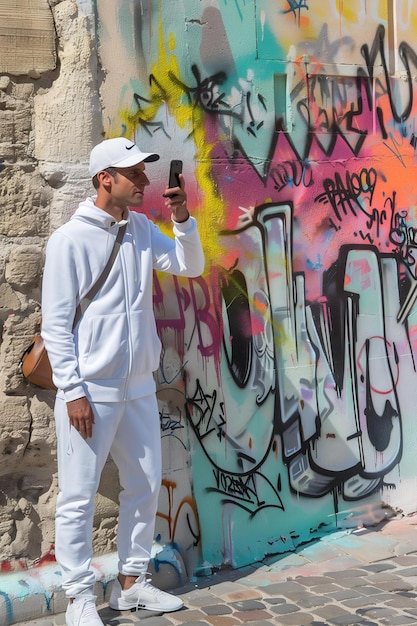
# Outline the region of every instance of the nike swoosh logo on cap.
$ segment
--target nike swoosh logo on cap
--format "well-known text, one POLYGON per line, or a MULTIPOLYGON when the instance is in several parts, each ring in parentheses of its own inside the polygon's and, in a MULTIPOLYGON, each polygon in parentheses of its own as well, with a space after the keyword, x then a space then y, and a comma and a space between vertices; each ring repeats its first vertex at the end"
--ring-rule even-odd
POLYGON ((135 144, 130 145, 132 146, 125 146, 126 150, 130 150, 134 148, 132 147, 135 147, 135 144))

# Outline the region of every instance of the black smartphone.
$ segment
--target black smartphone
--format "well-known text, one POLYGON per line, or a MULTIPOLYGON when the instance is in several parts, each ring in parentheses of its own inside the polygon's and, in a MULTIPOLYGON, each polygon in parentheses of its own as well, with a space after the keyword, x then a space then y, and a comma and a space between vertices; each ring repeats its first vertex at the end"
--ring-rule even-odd
POLYGON ((169 179, 168 187, 176 187, 180 186, 179 174, 182 173, 183 163, 181 160, 172 160, 170 164, 169 179))

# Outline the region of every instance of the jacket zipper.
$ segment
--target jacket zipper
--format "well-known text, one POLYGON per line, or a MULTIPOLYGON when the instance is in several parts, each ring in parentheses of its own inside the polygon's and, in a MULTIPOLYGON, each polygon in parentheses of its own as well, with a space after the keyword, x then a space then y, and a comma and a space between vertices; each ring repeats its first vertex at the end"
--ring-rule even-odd
POLYGON ((133 349, 131 333, 131 326, 129 312, 129 288, 127 278, 127 271, 126 260, 124 250, 122 245, 120 251, 123 269, 123 276, 125 299, 125 304, 126 316, 128 331, 128 369, 124 383, 123 396, 123 400, 126 401, 126 393, 132 369, 132 357, 133 349))

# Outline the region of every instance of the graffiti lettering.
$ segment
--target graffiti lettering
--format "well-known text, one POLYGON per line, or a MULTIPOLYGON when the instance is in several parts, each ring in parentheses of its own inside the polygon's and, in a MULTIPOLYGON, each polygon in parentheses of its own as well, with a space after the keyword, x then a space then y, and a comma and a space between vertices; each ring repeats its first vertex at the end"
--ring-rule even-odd
POLYGON ((184 428, 180 418, 175 418, 170 414, 164 411, 160 412, 160 425, 162 434, 172 434, 176 431, 184 428))
POLYGON ((200 543, 200 534, 198 524, 198 518, 195 503, 191 498, 184 498, 175 508, 174 503, 174 496, 177 485, 173 480, 162 479, 162 488, 165 489, 168 499, 168 513, 157 512, 157 516, 167 522, 168 526, 169 540, 175 542, 177 538, 177 529, 180 528, 182 532, 186 529, 191 537, 193 545, 196 546, 200 543))
POLYGON ((186 407, 187 416, 190 421, 197 436, 201 440, 208 436, 211 432, 216 431, 219 439, 221 440, 225 433, 224 427, 226 423, 222 414, 216 414, 217 406, 217 392, 215 389, 212 394, 205 393, 201 384, 197 379, 197 387, 194 396, 188 399, 186 407))
POLYGON ((173 290, 165 286, 165 291, 161 286, 158 275, 154 272, 154 290, 153 299, 158 333, 170 328, 182 333, 185 327, 185 312, 191 304, 193 309, 196 328, 199 340, 198 349, 204 357, 218 353, 221 340, 218 325, 210 310, 210 294, 206 283, 202 278, 188 279, 189 291, 184 287, 175 276, 172 277, 173 285, 173 290))
POLYGON ((220 345, 219 327, 217 322, 210 311, 211 305, 211 300, 206 282, 201 278, 189 279, 191 301, 194 309, 199 340, 198 348, 202 355, 206 357, 219 353, 220 345))
MULTIPOLYGON (((398 53, 405 67, 407 78, 406 77, 407 87, 408 99, 401 111, 399 111, 393 94, 389 72, 386 60, 384 43, 385 35, 385 29, 383 25, 379 25, 377 29, 376 36, 370 50, 368 44, 364 44, 361 50, 370 74, 371 79, 373 76, 373 71, 378 55, 380 56, 384 70, 385 80, 385 88, 389 98, 390 110, 396 123, 401 123, 408 119, 412 111, 413 99, 413 78, 411 73, 410 62, 416 67, 417 65, 417 56, 415 52, 407 43, 403 42, 400 44, 398 53)), ((371 91, 368 92, 369 101, 372 101, 371 91)), ((362 73, 361 69, 358 73, 362 73)))
POLYGON ((166 95, 160 85, 155 81, 160 90, 160 94, 155 94, 152 100, 143 97, 136 93, 133 94, 134 101, 138 109, 138 111, 134 117, 134 119, 138 126, 151 136, 158 131, 162 131, 167 138, 171 138, 170 137, 166 130, 163 122, 150 120, 148 115, 146 114, 145 110, 155 104, 159 104, 161 100, 166 99, 166 95))
POLYGON ((407 225, 407 221, 408 211, 404 209, 395 213, 395 195, 394 199, 391 203, 392 213, 390 235, 389 234, 390 240, 394 245, 394 250, 402 261, 409 269, 413 268, 416 264, 415 250, 417 249, 417 228, 407 225))
POLYGON ((343 183, 342 176, 337 172, 334 179, 326 178, 323 184, 325 191, 317 196, 315 200, 331 206, 337 220, 342 221, 343 217, 350 213, 356 216, 358 210, 364 213, 373 220, 375 215, 366 208, 372 206, 372 201, 377 181, 377 174, 374 168, 367 169, 363 168, 359 174, 352 174, 346 171, 345 180, 343 183))
POLYGON ((257 504, 259 507, 265 502, 260 502, 257 497, 255 484, 254 483, 254 476, 252 475, 244 477, 242 476, 233 476, 217 470, 213 470, 213 474, 215 477, 217 489, 221 489, 222 492, 247 501, 252 501, 254 497, 257 504))
MULTIPOLYGON (((228 100, 225 92, 219 90, 219 87, 226 81, 227 76, 224 72, 220 72, 207 78, 202 78, 198 67, 194 64, 191 69, 196 81, 196 87, 188 86, 177 78, 173 72, 168 73, 170 80, 184 91, 190 103, 192 102, 208 113, 214 113, 219 116, 223 116, 235 119, 242 124, 246 124, 247 132, 256 137, 256 131, 263 127, 263 119, 257 121, 253 112, 252 97, 251 91, 242 89, 239 106, 232 105, 228 100)), ((260 105, 262 110, 266 111, 266 100, 261 94, 257 94, 257 100, 260 105)))
MULTIPOLYGON (((216 468, 212 470, 215 481, 215 487, 207 487, 207 492, 216 492, 224 495, 227 499, 223 502, 232 502, 237 506, 246 510, 254 515, 267 506, 285 510, 277 488, 274 488, 264 475, 257 472, 250 473, 249 475, 234 475, 223 472, 216 468), (267 502, 259 496, 259 490, 256 482, 267 483, 274 494, 275 503, 272 498, 267 502)), ((277 483, 281 483, 279 477, 277 483)))
POLYGON ((280 191, 286 187, 290 188, 295 187, 304 186, 306 189, 314 184, 312 169, 308 161, 301 163, 297 161, 286 161, 272 166, 269 172, 269 176, 273 183, 276 190, 280 191))
MULTIPOLYGON (((195 78, 195 85, 187 85, 172 71, 167 72, 170 84, 180 89, 187 99, 189 103, 211 115, 237 121, 239 125, 245 125, 247 133, 254 137, 264 124, 263 118, 259 115, 259 111, 267 112, 266 99, 260 92, 255 95, 251 89, 250 82, 246 81, 246 89, 239 85, 239 96, 235 103, 235 97, 222 91, 221 87, 227 81, 227 73, 219 72, 211 76, 203 78, 197 65, 193 64, 190 70, 195 78)), ((137 112, 132 116, 132 120, 150 135, 162 129, 166 137, 170 138, 163 121, 151 121, 148 111, 153 111, 154 107, 169 99, 169 88, 165 89, 152 73, 149 78, 153 94, 152 99, 148 99, 137 93, 133 97, 137 112)))

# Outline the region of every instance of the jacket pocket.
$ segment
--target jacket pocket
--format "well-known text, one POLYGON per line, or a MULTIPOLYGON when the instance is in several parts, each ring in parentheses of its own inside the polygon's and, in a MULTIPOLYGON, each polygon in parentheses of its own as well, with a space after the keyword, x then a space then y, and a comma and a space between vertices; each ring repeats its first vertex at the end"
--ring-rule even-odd
POLYGON ((107 379, 123 379, 128 375, 129 361, 128 325, 126 314, 107 314, 89 317, 84 324, 80 327, 79 344, 80 353, 79 357, 80 373, 82 377, 88 380, 107 379))
POLYGON ((150 374, 158 368, 161 349, 161 343, 157 334, 153 310, 130 311, 129 316, 125 313, 110 314, 88 317, 86 328, 80 329, 79 341, 80 351, 79 359, 81 376, 87 380, 120 380, 125 379, 129 376, 134 376, 150 374))

